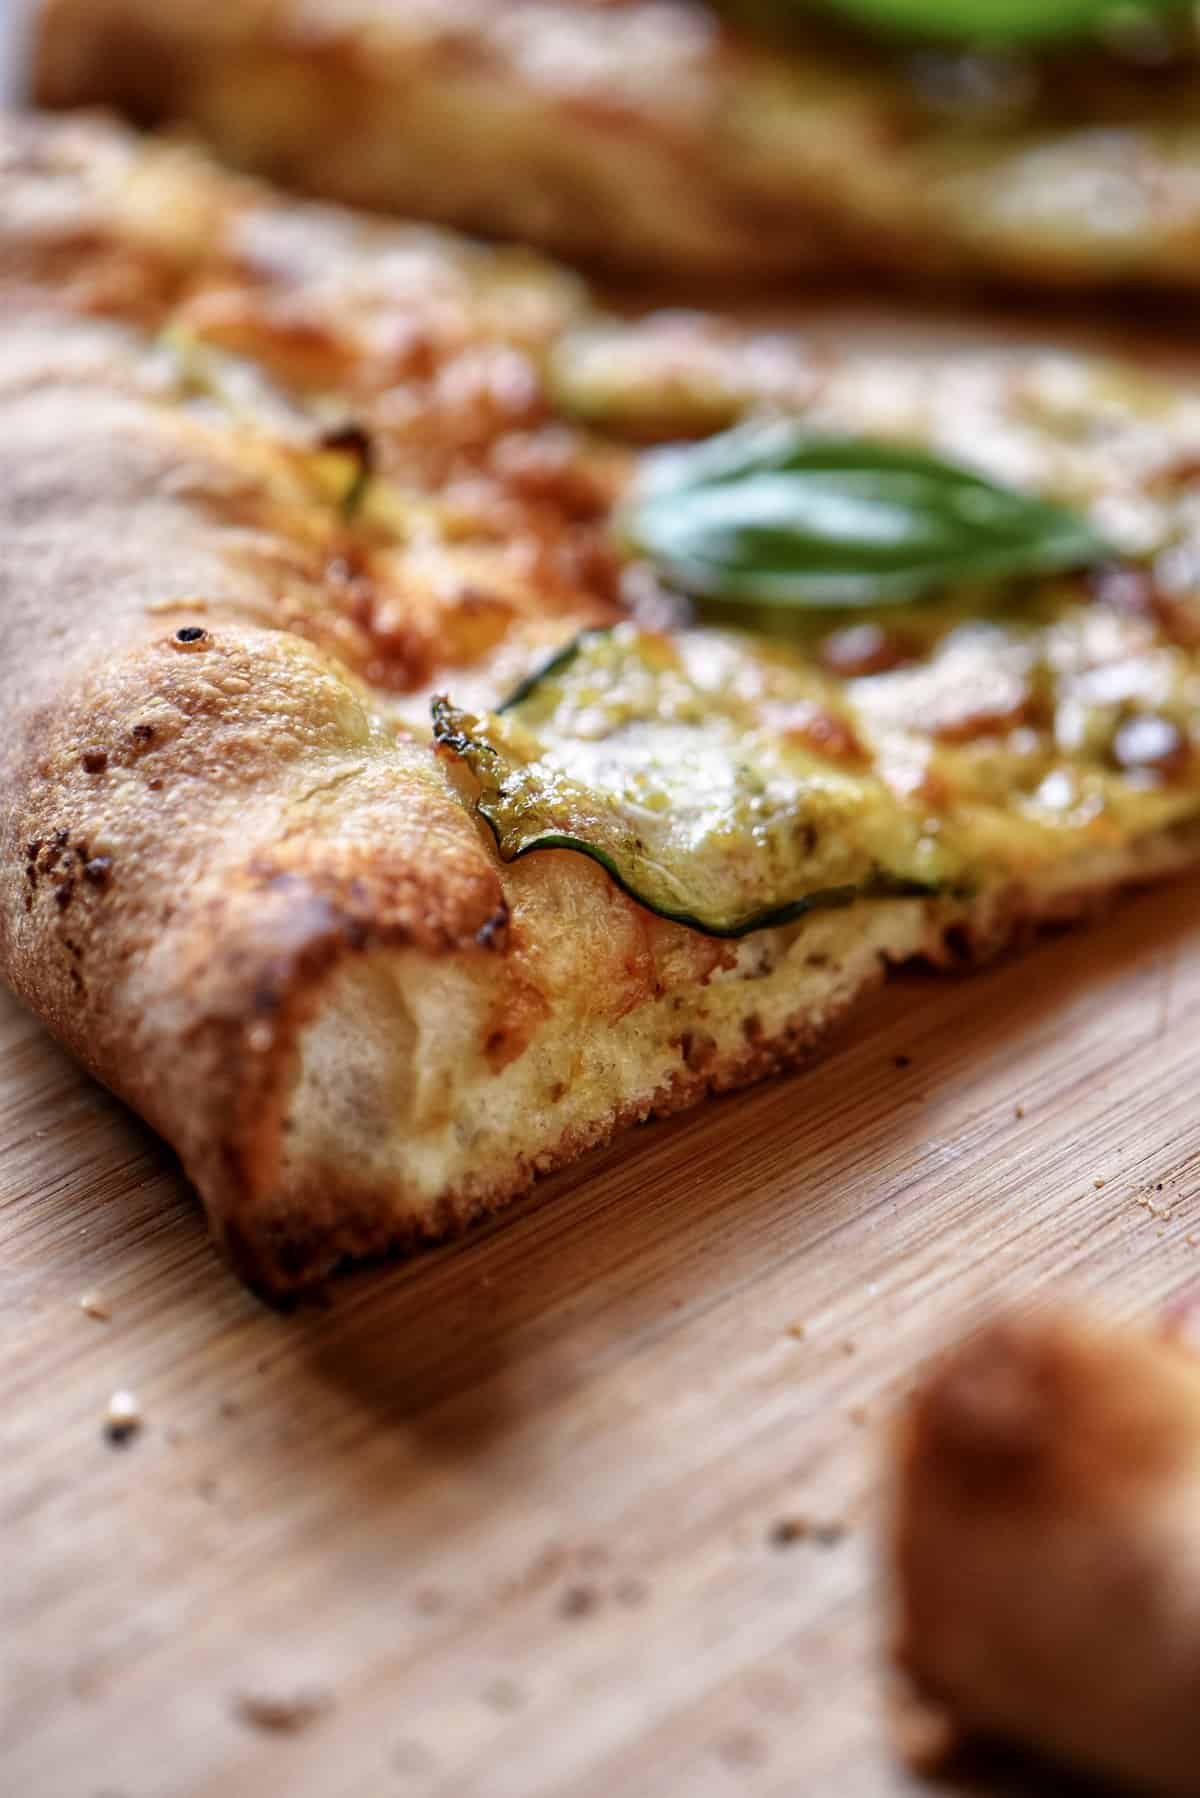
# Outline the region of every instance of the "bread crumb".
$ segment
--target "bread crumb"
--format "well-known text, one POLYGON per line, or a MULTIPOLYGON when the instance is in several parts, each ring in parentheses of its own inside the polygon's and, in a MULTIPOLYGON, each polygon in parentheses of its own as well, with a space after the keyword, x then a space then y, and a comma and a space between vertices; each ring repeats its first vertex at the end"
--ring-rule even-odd
POLYGON ((571 1618, 580 1618, 592 1612, 598 1605, 598 1596, 594 1588, 581 1584, 577 1584, 567 1588, 560 1599, 559 1610, 563 1616, 571 1618))
POLYGON ((1018 1104, 1014 1106, 1014 1117, 1019 1120, 1025 1118, 1025 1109, 1022 1105, 1018 1104))
POLYGON ((144 1425, 140 1406, 135 1396, 129 1391, 122 1389, 113 1393, 107 1405, 104 1417, 104 1432, 109 1442, 115 1446, 126 1446, 144 1425))
POLYGON ((1105 1181, 1103 1177, 1098 1177, 1093 1180, 1093 1187, 1098 1190, 1103 1189, 1105 1185, 1105 1181))
POLYGON ((251 1691, 236 1694, 233 1701, 235 1711, 240 1720, 253 1728, 276 1733, 295 1733, 307 1727, 332 1706, 332 1696, 327 1692, 316 1688, 281 1694, 251 1691))
POLYGON ((785 1334, 798 1341, 804 1341, 806 1334, 806 1326, 798 1321, 787 1326, 785 1334))
POLYGON ((81 1295, 78 1301, 79 1309, 89 1316, 100 1321, 109 1321, 111 1317, 111 1310, 101 1295, 90 1290, 81 1295))
POLYGON ((835 1520, 817 1522, 803 1516, 792 1516, 777 1520, 770 1528, 768 1539, 772 1546, 783 1548, 802 1541, 809 1541, 820 1547, 832 1547, 841 1541, 847 1533, 845 1524, 835 1520))

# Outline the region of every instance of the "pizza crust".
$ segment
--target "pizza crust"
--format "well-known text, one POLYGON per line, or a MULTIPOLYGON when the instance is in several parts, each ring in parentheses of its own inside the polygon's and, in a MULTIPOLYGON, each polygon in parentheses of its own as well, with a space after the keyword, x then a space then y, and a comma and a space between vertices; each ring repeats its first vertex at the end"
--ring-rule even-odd
POLYGON ((923 1380, 898 1430, 892 1545, 900 1621, 898 1658, 922 1706, 944 1718, 941 1741, 998 1738, 1040 1750, 1071 1766, 1173 1798, 1192 1798, 1200 1765, 1200 1714, 1195 1703, 1200 1631, 1200 1364, 1180 1342, 1057 1310, 999 1318, 949 1353, 923 1380))
POLYGON ((1200 280, 1196 47, 1174 72, 1081 52, 1075 45, 1051 62, 897 55, 808 19, 791 48, 734 31, 704 0, 426 0, 381 8, 377 0, 182 0, 46 0, 37 34, 35 88, 41 105, 117 104, 142 123, 187 122, 232 163, 318 195, 548 246, 560 254, 674 276, 737 279, 875 269, 903 278, 971 278, 1068 289, 1124 284, 1194 292, 1200 280))

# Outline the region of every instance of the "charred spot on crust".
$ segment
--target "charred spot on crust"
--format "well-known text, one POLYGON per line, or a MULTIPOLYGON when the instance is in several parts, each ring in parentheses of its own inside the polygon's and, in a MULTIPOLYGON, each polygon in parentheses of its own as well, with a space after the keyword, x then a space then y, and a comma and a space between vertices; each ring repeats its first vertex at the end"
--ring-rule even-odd
POLYGON ((174 634, 174 642, 181 647, 192 649, 199 647, 208 641, 209 633, 204 627, 196 625, 181 626, 174 634))
POLYGON ((87 773, 94 774, 102 772, 106 769, 108 762, 108 756, 106 750, 95 748, 86 750, 82 753, 81 760, 83 768, 87 773))
POLYGON ((111 876, 112 866, 112 860, 110 856, 102 855, 90 859, 85 864, 83 870, 84 878, 93 886, 101 887, 107 884, 111 876))
POLYGON ((154 725, 146 722, 139 722, 131 727, 130 735, 138 744, 147 745, 155 740, 156 730, 154 725))

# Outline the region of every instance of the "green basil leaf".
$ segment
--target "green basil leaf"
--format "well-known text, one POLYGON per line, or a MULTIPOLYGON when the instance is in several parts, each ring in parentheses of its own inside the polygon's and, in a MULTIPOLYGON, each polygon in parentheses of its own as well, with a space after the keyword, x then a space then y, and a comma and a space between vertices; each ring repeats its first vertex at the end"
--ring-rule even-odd
POLYGON ((955 590, 1083 568, 1113 554, 1087 521, 1065 507, 999 486, 976 473, 916 449, 882 443, 816 436, 792 422, 747 425, 701 443, 650 454, 617 526, 631 548, 652 560, 669 583, 697 599, 774 608, 847 608, 900 605, 955 590))
MULTIPOLYGON (((824 9, 877 32, 921 37, 935 40, 1010 47, 1040 46, 1096 35, 1135 16, 1186 12, 1189 0, 821 0, 824 9)), ((811 0, 772 0, 773 10, 790 20, 812 12, 811 0)))

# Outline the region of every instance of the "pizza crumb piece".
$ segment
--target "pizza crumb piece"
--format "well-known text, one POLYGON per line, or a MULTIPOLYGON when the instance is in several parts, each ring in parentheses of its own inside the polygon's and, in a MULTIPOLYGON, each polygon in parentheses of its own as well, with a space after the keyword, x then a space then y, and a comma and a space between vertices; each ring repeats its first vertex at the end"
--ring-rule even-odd
POLYGON ((1098 1177, 1093 1180, 1093 1187, 1098 1190, 1103 1189, 1105 1185, 1105 1181, 1103 1177, 1098 1177))
POLYGON ((332 1707, 332 1695, 326 1691, 314 1688, 284 1694, 250 1691, 236 1694, 233 1701, 234 1711, 241 1721, 254 1728, 273 1733, 295 1733, 307 1727, 332 1707))
POLYGON ((589 1614, 597 1608, 598 1596, 594 1588, 579 1583, 568 1588, 563 1594, 559 1604, 560 1615, 571 1618, 580 1618, 589 1614))
POLYGON ((88 1316, 100 1321, 109 1321, 111 1317, 111 1311, 105 1300, 99 1293, 90 1290, 81 1295, 78 1301, 78 1308, 88 1316))
POLYGON ((1014 1106, 1014 1117, 1019 1120, 1025 1118, 1025 1109, 1022 1105, 1018 1104, 1014 1106))
POLYGON ((800 1322, 795 1322, 788 1325, 785 1333, 796 1341, 801 1341, 805 1340, 806 1332, 806 1326, 800 1322))
POLYGON ((771 1527, 768 1537, 770 1545, 779 1548, 788 1548, 799 1542, 808 1541, 820 1547, 832 1547, 841 1541, 846 1533, 846 1525, 835 1520, 817 1522, 803 1516, 792 1516, 779 1519, 771 1527))
POLYGON ((104 1422, 104 1432, 108 1441, 114 1446, 126 1446, 143 1427, 141 1408, 135 1396, 129 1391, 122 1389, 113 1393, 106 1408, 104 1422))

